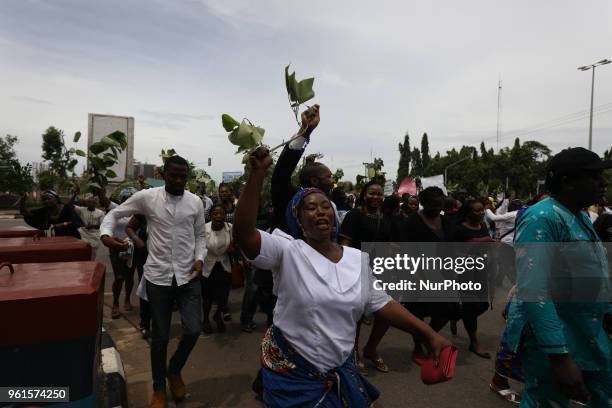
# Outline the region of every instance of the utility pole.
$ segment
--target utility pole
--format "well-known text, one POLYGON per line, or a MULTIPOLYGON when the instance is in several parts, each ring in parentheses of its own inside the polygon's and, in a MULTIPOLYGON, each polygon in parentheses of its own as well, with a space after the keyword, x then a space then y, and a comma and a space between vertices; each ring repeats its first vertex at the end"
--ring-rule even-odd
POLYGON ((584 66, 578 67, 578 70, 585 71, 592 70, 592 80, 591 89, 590 108, 589 129, 588 144, 588 149, 592 151, 592 137, 593 115, 594 89, 594 85, 595 69, 597 66, 604 65, 611 63, 612 61, 608 59, 604 59, 592 64, 584 66))
POLYGON ((501 101, 502 87, 502 83, 501 78, 498 82, 498 96, 497 117, 497 131, 496 133, 497 147, 498 152, 500 148, 501 130, 501 101))

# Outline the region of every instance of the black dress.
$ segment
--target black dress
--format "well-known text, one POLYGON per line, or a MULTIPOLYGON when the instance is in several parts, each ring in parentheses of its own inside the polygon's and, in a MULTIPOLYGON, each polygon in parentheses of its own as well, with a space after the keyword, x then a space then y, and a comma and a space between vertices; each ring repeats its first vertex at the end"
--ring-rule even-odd
POLYGON ((48 208, 44 207, 31 211, 29 215, 24 216, 24 221, 32 227, 41 230, 48 230, 52 224, 60 224, 66 222, 70 223, 68 227, 55 229, 55 236, 72 236, 80 240, 81 238, 78 228, 83 225, 81 220, 72 207, 68 205, 64 205, 57 217, 52 217, 51 212, 48 208))
MULTIPOLYGON (((451 241, 454 234, 454 223, 446 217, 441 216, 441 231, 436 232, 429 227, 419 213, 411 213, 402 224, 398 233, 398 240, 402 242, 414 242, 439 243, 451 241)), ((445 325, 448 320, 457 318, 459 313, 457 304, 454 302, 402 302, 403 306, 407 308, 411 313, 422 320, 426 317, 432 317, 431 325, 435 330, 439 330, 445 325)))
POLYGON ((381 213, 373 214, 365 214, 361 208, 354 208, 347 213, 340 227, 340 237, 346 239, 350 240, 350 246, 357 249, 361 249, 362 242, 389 242, 393 241, 392 224, 391 219, 387 216, 381 213))
MULTIPOLYGON (((475 333, 477 329, 477 318, 489 309, 489 302, 467 302, 465 301, 461 303, 460 315, 466 329, 470 333, 475 333)), ((458 224, 455 230, 454 241, 457 242, 468 242, 480 238, 488 237, 489 233, 487 228, 483 223, 478 231, 466 227, 462 224, 458 224)), ((486 281, 486 278, 480 277, 479 281, 486 281)), ((484 269, 483 275, 487 274, 487 268, 484 269)))

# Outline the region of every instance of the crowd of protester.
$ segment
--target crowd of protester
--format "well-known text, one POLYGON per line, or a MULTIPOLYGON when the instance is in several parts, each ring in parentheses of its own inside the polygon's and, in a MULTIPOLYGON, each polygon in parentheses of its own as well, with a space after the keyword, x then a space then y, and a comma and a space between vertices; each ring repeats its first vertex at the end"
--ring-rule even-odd
POLYGON ((527 200, 496 194, 477 196, 462 192, 447 194, 439 187, 427 187, 418 194, 384 195, 381 181, 374 179, 352 192, 335 187, 329 167, 311 160, 302 164, 297 187, 290 180, 319 121, 318 105, 314 115, 303 117, 304 131, 283 148, 271 178, 271 203, 259 202, 267 170, 273 161, 266 148, 258 148, 251 156, 249 176, 242 191, 232 191, 230 185, 222 183, 216 192, 193 194, 185 190, 189 163, 178 155, 165 160, 165 188, 122 188, 117 204, 104 195, 73 197, 65 205, 53 190, 42 193, 44 208, 29 211, 23 199, 21 210, 28 224, 55 234, 73 236, 88 241, 94 249, 108 246, 114 278, 112 318, 121 318, 121 291, 124 295, 123 311, 132 311, 130 300, 137 272, 141 332, 150 339, 154 394, 151 407, 166 407, 166 379, 175 402, 185 398, 186 388, 181 373, 199 334, 223 333, 231 316, 227 300, 235 279, 245 287, 240 314, 241 329, 248 334, 255 330, 254 316, 258 309, 266 314, 268 328, 262 343, 261 367, 252 387, 268 406, 370 407, 380 394, 366 379, 370 367, 386 374, 390 369, 377 351, 390 325, 412 334, 414 361, 439 353, 452 343, 437 333, 447 325, 456 336, 460 321, 469 337, 469 351, 484 359, 494 359, 490 389, 508 402, 526 407, 568 406, 569 400, 582 401, 593 407, 609 407, 612 400, 612 373, 609 336, 612 331, 610 302, 559 303, 547 298, 535 303, 520 296, 527 289, 549 290, 554 258, 568 256, 566 268, 578 265, 609 287, 608 260, 598 244, 612 241, 612 210, 604 203, 602 171, 612 164, 581 148, 563 150, 550 161, 546 181, 547 192, 527 200), (490 301, 458 301, 396 303, 387 294, 372 290, 372 277, 361 274, 361 244, 375 242, 496 243, 485 272, 492 291, 506 290, 505 327, 498 350, 484 350, 478 338, 478 318, 490 309, 490 301), (530 242, 590 242, 595 250, 556 255, 525 244, 530 242), (168 365, 166 360, 171 315, 176 309, 181 314, 182 338, 168 365), (363 325, 372 325, 367 342, 361 350, 358 338, 363 325), (508 379, 525 383, 522 393, 512 389, 508 379))

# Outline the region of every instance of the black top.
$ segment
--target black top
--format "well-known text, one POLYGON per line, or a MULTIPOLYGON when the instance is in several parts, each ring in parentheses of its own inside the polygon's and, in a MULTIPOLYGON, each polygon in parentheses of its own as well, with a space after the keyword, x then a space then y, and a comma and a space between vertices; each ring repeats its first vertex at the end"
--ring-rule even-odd
POLYGON ((476 238, 481 238, 489 236, 488 230, 484 223, 481 224, 480 230, 475 230, 465 227, 462 222, 456 226, 453 241, 458 242, 467 242, 472 240, 476 238))
POLYGON ((416 213, 412 213, 402 222, 397 236, 400 242, 438 242, 451 241, 453 237, 453 223, 447 218, 443 216, 441 217, 442 221, 441 224, 442 228, 440 232, 441 236, 435 233, 425 222, 420 214, 416 213))
POLYGON ((361 242, 389 242, 393 241, 392 227, 392 223, 390 218, 381 214, 377 215, 364 214, 360 208, 354 208, 347 213, 341 225, 340 232, 340 237, 351 240, 350 246, 357 249, 361 249, 361 242))
POLYGON ((71 206, 67 205, 64 205, 57 217, 52 217, 49 209, 45 207, 30 211, 30 215, 24 216, 24 220, 26 223, 34 228, 41 230, 45 230, 49 229, 51 225, 66 222, 70 223, 69 227, 55 229, 55 236, 72 236, 78 239, 81 238, 78 228, 82 226, 82 221, 71 206))
POLYGON ((602 242, 612 242, 612 214, 604 213, 597 218, 594 224, 594 227, 598 235, 602 242))

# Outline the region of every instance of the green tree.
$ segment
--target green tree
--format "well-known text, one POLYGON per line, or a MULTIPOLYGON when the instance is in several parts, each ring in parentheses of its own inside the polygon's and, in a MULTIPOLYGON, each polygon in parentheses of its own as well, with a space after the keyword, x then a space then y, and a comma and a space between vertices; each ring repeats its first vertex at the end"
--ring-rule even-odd
POLYGON ((42 191, 55 189, 58 184, 59 184, 60 180, 59 176, 51 171, 47 170, 39 173, 37 177, 38 189, 42 191))
POLYGON ((50 169, 63 179, 67 178, 68 166, 71 160, 71 155, 66 148, 64 140, 64 132, 60 129, 50 126, 42 136, 43 141, 42 148, 43 151, 42 158, 50 162, 50 169))
POLYGON ((333 178, 335 183, 339 183, 342 178, 343 176, 344 178, 344 173, 343 169, 339 168, 333 173, 332 178, 333 178))
POLYGON ((14 193, 19 194, 32 190, 33 185, 32 168, 30 164, 22 165, 18 159, 14 147, 18 142, 18 137, 7 134, 4 138, 0 138, 0 192, 14 193))
POLYGON ((411 153, 410 144, 410 140, 408 132, 406 132, 403 143, 400 142, 398 145, 400 156, 396 181, 398 184, 408 175, 410 171, 411 153))
POLYGON ((422 176, 429 176, 429 169, 431 162, 431 158, 429 148, 428 138, 427 133, 424 133, 422 137, 421 144, 421 151, 420 149, 421 156, 422 176))
POLYGON ((421 157, 421 153, 419 149, 415 147, 412 151, 411 156, 411 164, 410 175, 413 177, 419 177, 423 176, 423 169, 421 157))

